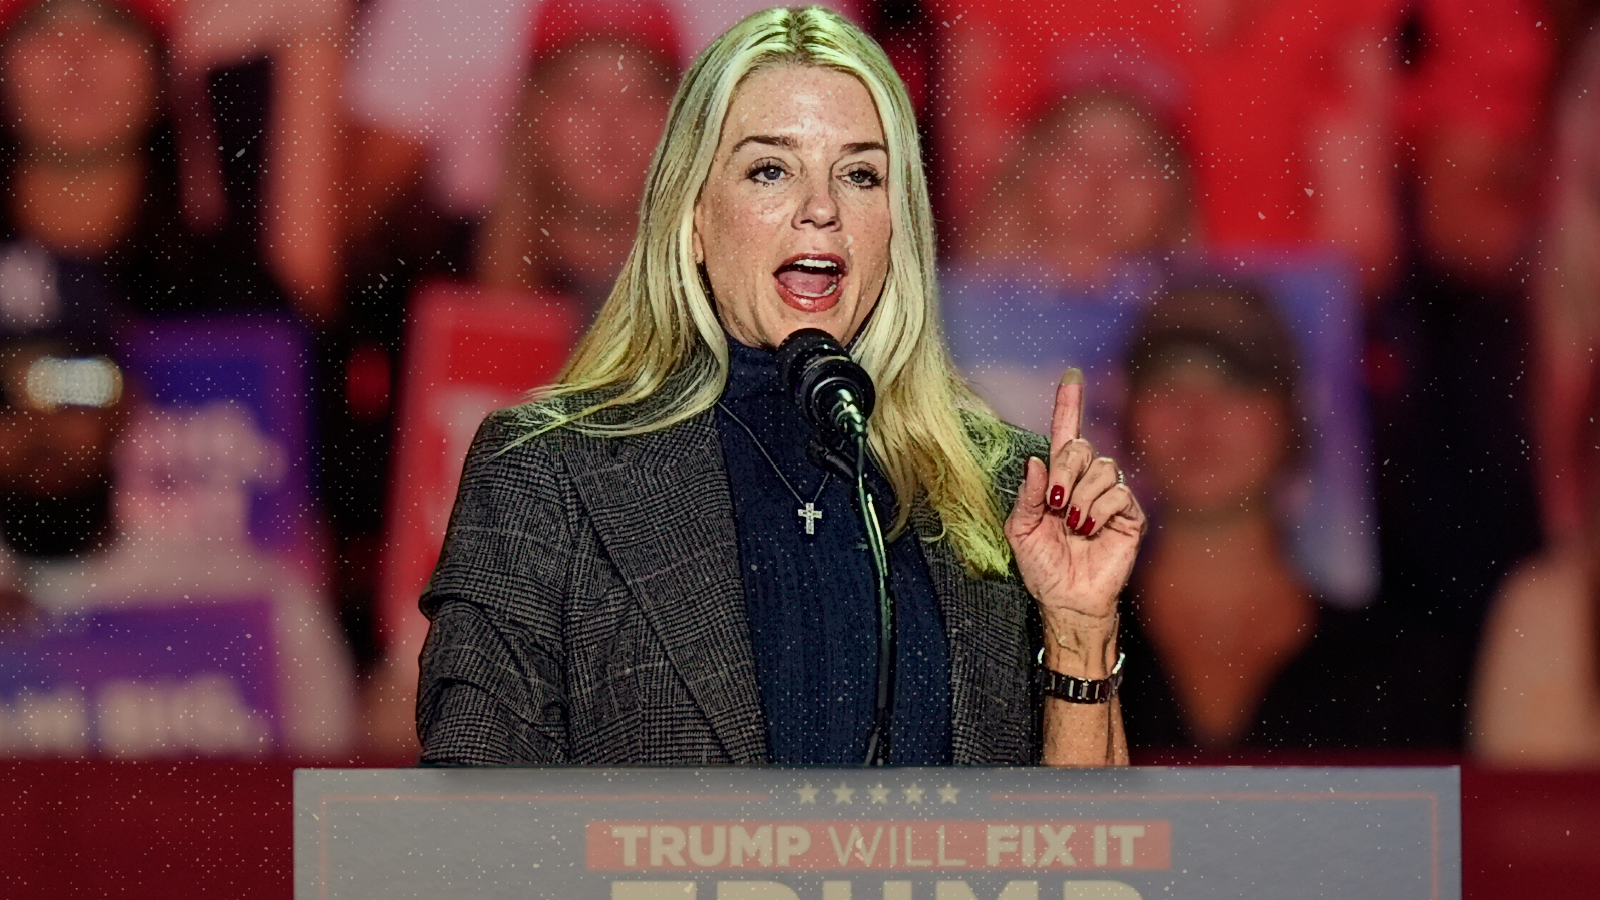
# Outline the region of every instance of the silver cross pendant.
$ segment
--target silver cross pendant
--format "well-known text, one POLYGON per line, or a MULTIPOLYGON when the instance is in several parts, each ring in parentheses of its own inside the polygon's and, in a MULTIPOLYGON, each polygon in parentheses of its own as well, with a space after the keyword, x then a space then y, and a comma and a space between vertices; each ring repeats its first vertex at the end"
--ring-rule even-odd
POLYGON ((815 508, 812 502, 806 502, 803 509, 797 509, 797 514, 801 517, 805 519, 805 533, 808 535, 815 535, 815 520, 823 517, 823 512, 815 508))

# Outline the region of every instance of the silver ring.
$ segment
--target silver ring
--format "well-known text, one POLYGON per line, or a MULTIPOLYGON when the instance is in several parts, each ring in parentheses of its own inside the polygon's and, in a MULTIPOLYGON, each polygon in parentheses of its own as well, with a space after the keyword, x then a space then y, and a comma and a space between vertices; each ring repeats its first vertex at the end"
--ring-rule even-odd
POLYGON ((1116 469, 1116 480, 1118 485, 1125 485, 1125 480, 1123 471, 1118 466, 1116 469))

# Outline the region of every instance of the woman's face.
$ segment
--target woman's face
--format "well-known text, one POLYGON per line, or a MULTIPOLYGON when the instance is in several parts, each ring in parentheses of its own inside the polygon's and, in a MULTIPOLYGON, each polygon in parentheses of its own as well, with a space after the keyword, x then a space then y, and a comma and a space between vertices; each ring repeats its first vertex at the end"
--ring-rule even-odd
POLYGON ((892 225, 887 186, 888 157, 878 112, 866 88, 852 76, 832 69, 790 64, 761 70, 750 76, 736 92, 729 109, 709 176, 695 207, 694 253, 705 266, 721 321, 734 338, 749 346, 775 346, 798 328, 820 328, 845 344, 853 338, 875 305, 886 281, 892 225))
POLYGON ((1274 392, 1230 383, 1215 367, 1189 362, 1170 366, 1132 394, 1128 418, 1129 437, 1140 452, 1145 470, 1174 512, 1219 512, 1263 499, 1289 452, 1290 430, 1285 400, 1274 392))
POLYGON ((607 224, 618 218, 634 219, 654 146, 665 124, 672 86, 668 77, 649 54, 617 42, 607 41, 582 46, 561 57, 540 84, 544 93, 541 130, 553 152, 549 154, 549 188, 567 213, 581 222, 607 224))
POLYGON ((74 157, 90 157, 140 144, 155 116, 158 95, 155 51, 142 36, 109 20, 90 7, 73 5, 33 25, 10 45, 0 66, 4 76, 5 105, 23 147, 48 150, 74 157))

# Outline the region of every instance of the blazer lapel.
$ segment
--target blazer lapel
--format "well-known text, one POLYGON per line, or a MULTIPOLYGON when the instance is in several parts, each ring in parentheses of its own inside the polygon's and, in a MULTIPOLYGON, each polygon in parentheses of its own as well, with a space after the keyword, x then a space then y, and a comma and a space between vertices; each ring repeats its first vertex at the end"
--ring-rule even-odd
POLYGON ((924 498, 919 498, 912 511, 912 527, 917 532, 943 619, 951 666, 951 719, 952 761, 959 765, 1027 764, 1036 761, 1038 717, 1026 653, 1033 644, 1031 624, 1032 600, 1016 581, 976 579, 967 573, 947 540, 930 541, 943 531, 942 524, 924 498))
POLYGON ((576 487, 610 559, 641 604, 677 672, 735 764, 767 762, 766 734, 741 576, 731 494, 722 451, 708 412, 677 426, 633 438, 584 441, 573 471, 576 487))

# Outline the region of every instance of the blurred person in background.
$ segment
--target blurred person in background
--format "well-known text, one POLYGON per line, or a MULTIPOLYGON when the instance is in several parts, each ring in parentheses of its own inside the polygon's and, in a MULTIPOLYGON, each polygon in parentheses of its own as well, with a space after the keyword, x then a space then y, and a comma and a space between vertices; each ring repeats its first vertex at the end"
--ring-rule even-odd
POLYGON ((969 265, 1026 269, 1042 280, 1096 283, 1114 263, 1128 256, 1167 254, 1187 243, 1194 229, 1186 156, 1172 127, 1154 104, 1116 83, 1084 85, 1065 91, 1027 126, 968 231, 960 257, 969 265))
POLYGON ((1556 542, 1571 536, 1584 523, 1589 485, 1584 483, 1590 433, 1586 414, 1593 402, 1596 342, 1600 342, 1600 35, 1592 27, 1571 60, 1567 76, 1555 92, 1552 177, 1547 183, 1547 214, 1540 241, 1539 262, 1532 281, 1534 414, 1538 434, 1540 498, 1549 537, 1556 542))
MULTIPOLYGON (((13 330, 92 328, 110 334, 117 328, 116 314, 130 309, 159 310, 195 301, 183 272, 194 267, 198 241, 181 221, 175 199, 177 163, 170 120, 164 112, 165 55, 155 14, 146 8, 92 0, 51 0, 13 5, 6 12, 0 62, 4 69, 5 144, 0 176, 6 188, 0 210, 7 266, 4 289, 7 323, 13 330)), ((277 296, 258 269, 248 269, 230 292, 238 302, 274 303, 277 296)))
POLYGON ((1434 699, 1427 646, 1389 626, 1372 611, 1353 612, 1327 603, 1312 590, 1286 548, 1283 493, 1307 455, 1295 342, 1266 299, 1250 288, 1217 282, 1167 291, 1143 314, 1127 360, 1131 383, 1124 419, 1126 445, 1135 463, 1136 481, 1155 498, 1150 550, 1134 574, 1120 634, 1129 654, 1149 662, 1127 678, 1126 724, 1132 749, 1339 748, 1450 743, 1449 727, 1427 713, 1434 699))
MULTIPOLYGON (((7 261, 4 295, 9 318, 19 322, 65 318, 93 320, 103 332, 116 329, 105 310, 118 306, 148 314, 225 309, 289 309, 291 297, 328 288, 330 263, 303 264, 307 245, 333 247, 306 223, 330 221, 332 149, 293 115, 264 115, 266 86, 245 73, 213 72, 205 120, 188 124, 195 111, 175 102, 171 45, 179 46, 185 57, 199 57, 215 24, 194 21, 199 3, 165 4, 139 0, 19 0, 0 4, 0 63, 4 68, 5 131, 0 150, 0 180, 7 188, 0 209, 0 251, 7 261), (179 151, 194 127, 224 133, 221 139, 217 205, 209 219, 190 213, 180 198, 192 192, 181 172, 199 163, 179 151), (321 179, 321 193, 306 186, 321 179)), ((272 93, 280 110, 331 104, 334 90, 293 83, 272 93)))
POLYGON ((1133 44, 1107 49, 1086 45, 1063 48, 1053 68, 1056 88, 1041 105, 990 185, 973 226, 959 233, 959 244, 941 273, 945 316, 953 356, 983 395, 1009 420, 1040 430, 1049 424, 1039 418, 1054 390, 1055 373, 1069 365, 1082 368, 1097 386, 1087 420, 1097 444, 1115 448, 1115 424, 1124 389, 1115 357, 1139 307, 1197 250, 1194 207, 1189 187, 1190 161, 1168 115, 1182 102, 1182 84, 1133 44))
POLYGON ((1399 4, 1393 0, 1213 0, 1175 5, 1159 0, 1043 5, 1010 0, 935 0, 942 67, 938 92, 944 108, 935 124, 944 175, 942 205, 958 250, 970 247, 992 226, 981 199, 1042 98, 1059 93, 1058 57, 1064 45, 1127 67, 1164 71, 1182 90, 1165 109, 1191 154, 1195 228, 1215 247, 1338 245, 1352 258, 1370 292, 1385 283, 1393 267, 1393 54, 1385 30, 1399 4))
POLYGON ((340 101, 343 88, 352 0, 255 0, 249 4, 224 0, 170 0, 171 107, 177 122, 181 202, 186 223, 201 233, 242 232, 253 242, 269 273, 298 316, 317 324, 335 314, 340 295, 342 227, 340 101))
MULTIPOLYGON (((327 206, 305 187, 308 171, 330 172, 337 161, 287 111, 329 106, 333 90, 303 93, 278 104, 270 55, 276 46, 248 29, 233 33, 234 51, 216 53, 225 19, 205 16, 208 4, 45 0, 0 5, 0 98, 6 110, 0 168, 0 330, 11 339, 9 357, 5 501, 13 593, 42 615, 38 639, 85 647, 54 631, 60 621, 101 612, 172 609, 171 622, 207 620, 239 599, 267 611, 274 633, 256 636, 276 676, 262 676, 263 710, 283 743, 249 740, 248 751, 333 751, 347 745, 354 728, 346 650, 318 591, 286 559, 258 552, 246 537, 250 493, 281 456, 261 455, 257 422, 219 406, 194 410, 145 408, 123 395, 105 408, 79 402, 40 402, 31 389, 67 371, 66 389, 79 390, 84 372, 98 371, 117 355, 102 352, 136 318, 228 310, 288 314, 298 294, 282 262, 315 233, 273 231, 297 223, 295 205, 311 203, 312 217, 326 222, 327 206), (187 201, 185 129, 208 128, 220 219, 197 216, 187 201), (175 80, 199 76, 205 105, 191 108, 175 80), (164 479, 133 477, 160 468, 164 479)), ((133 731, 103 728, 99 735, 134 735, 107 752, 181 752, 183 736, 137 710, 161 710, 165 688, 152 682, 119 720, 133 731)), ((209 704, 220 696, 206 687, 187 698, 209 704)), ((316 79, 290 86, 310 92, 316 79)))
MULTIPOLYGON (((1411 622, 1453 642, 1454 696, 1466 697, 1486 605, 1512 565, 1542 545, 1542 525, 1536 490, 1531 376, 1539 370, 1531 352, 1528 302, 1536 233, 1543 98, 1551 64, 1551 40, 1538 4, 1521 0, 1469 4, 1424 0, 1408 7, 1393 34, 1403 65, 1399 126, 1408 151, 1399 161, 1402 234, 1395 251, 1398 278, 1369 311, 1365 369, 1373 422, 1384 593, 1411 622)), ((1461 706, 1457 730, 1465 738, 1465 706, 1461 706)))
POLYGON ((559 0, 541 5, 535 27, 532 59, 503 154, 505 168, 476 246, 478 280, 486 287, 556 294, 575 301, 590 318, 608 294, 633 240, 645 176, 677 82, 678 30, 671 9, 657 2, 634 3, 625 17, 609 4, 576 6, 559 0))
POLYGON ((1480 759, 1497 765, 1552 768, 1600 765, 1600 390, 1591 390, 1579 434, 1583 444, 1579 469, 1585 506, 1582 524, 1513 569, 1500 587, 1487 616, 1475 678, 1471 715, 1471 748, 1480 759))
POLYGON ((0 135, 0 465, 0 603, 12 624, 33 614, 24 571, 30 560, 69 557, 99 548, 110 532, 110 453, 125 416, 120 394, 120 372, 104 351, 114 339, 143 266, 114 252, 127 244, 146 215, 150 133, 158 116, 160 59, 153 15, 123 7, 61 2, 55 4, 0 3, 0 103, 6 111, 0 135), (84 404, 57 393, 66 360, 102 363, 117 375, 118 391, 84 404))
POLYGON ((163 59, 155 10, 144 6, 59 0, 0 4, 0 104, 6 110, 0 138, 0 384, 0 520, 4 538, 0 562, 15 608, 28 600, 18 585, 24 560, 69 557, 94 550, 107 538, 110 526, 110 455, 115 436, 125 418, 120 371, 107 352, 131 308, 149 304, 174 285, 158 278, 165 242, 181 229, 175 211, 152 186, 171 179, 170 132, 160 132, 163 59), (117 390, 88 404, 57 393, 66 360, 114 372, 117 390))
POLYGON ((1600 340, 1600 97, 1600 36, 1591 30, 1577 49, 1564 82, 1556 93, 1554 151, 1549 207, 1533 289, 1535 416, 1539 429, 1541 492, 1550 541, 1545 549, 1517 565, 1500 586, 1488 613, 1474 683, 1471 744, 1479 758, 1499 765, 1545 767, 1591 766, 1600 763, 1600 520, 1600 368, 1595 365, 1596 340, 1600 340))

